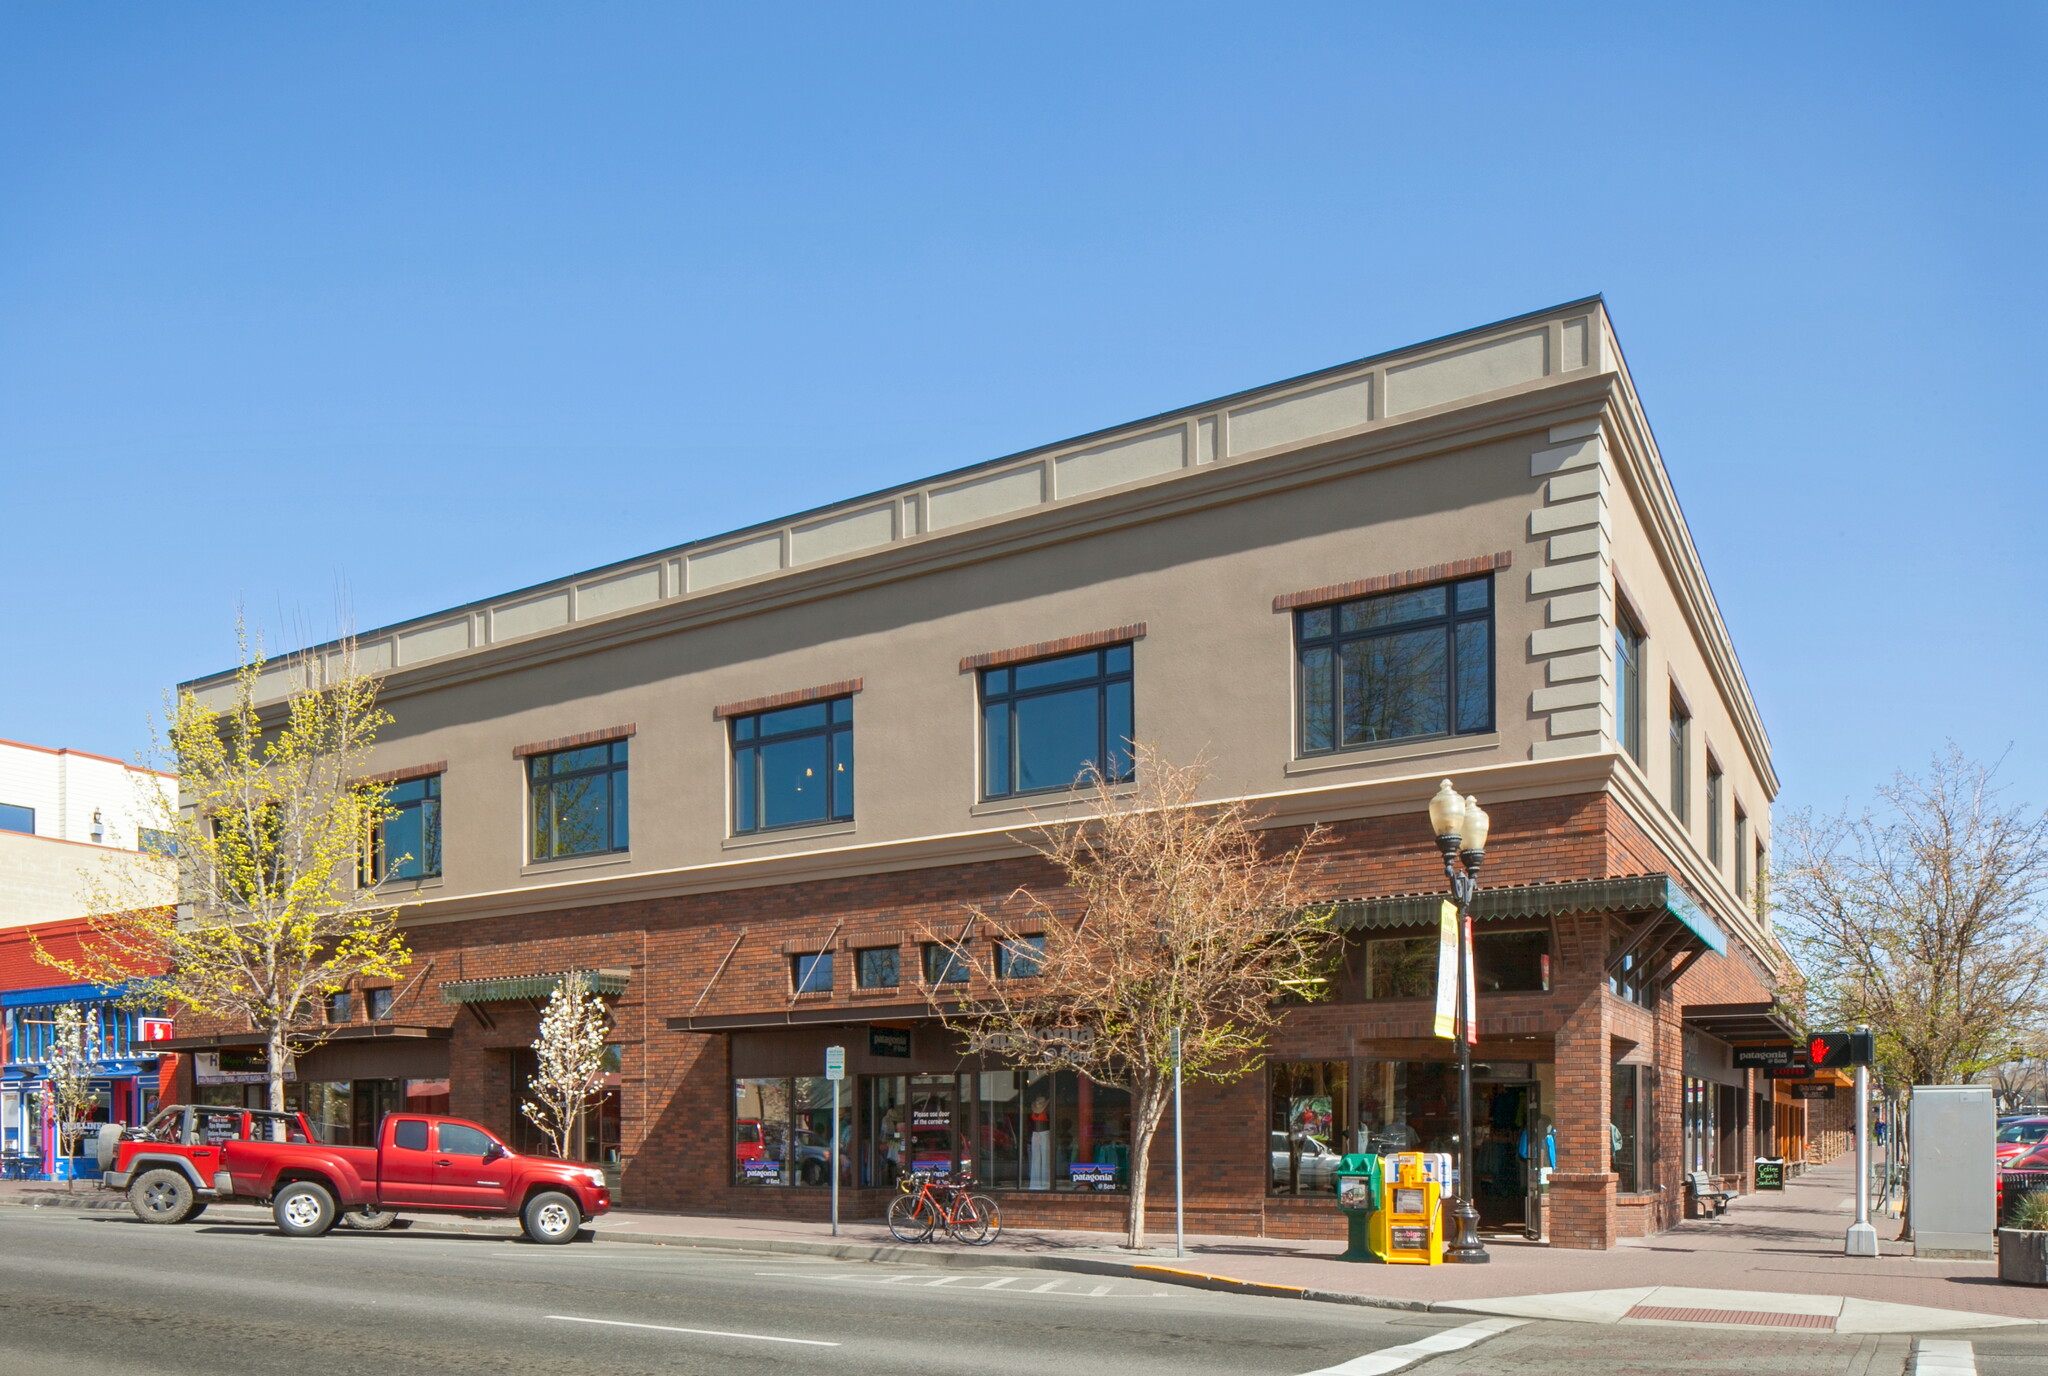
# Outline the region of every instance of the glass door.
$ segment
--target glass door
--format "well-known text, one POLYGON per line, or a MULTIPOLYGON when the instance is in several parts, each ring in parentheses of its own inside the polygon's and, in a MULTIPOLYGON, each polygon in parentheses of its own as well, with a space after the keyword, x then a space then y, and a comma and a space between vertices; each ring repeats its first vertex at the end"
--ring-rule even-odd
POLYGON ((910 1164, 916 1171, 951 1175, 963 1163, 960 1159, 956 1114, 959 1100, 957 1077, 949 1075, 909 1077, 909 1097, 906 1121, 910 1164))

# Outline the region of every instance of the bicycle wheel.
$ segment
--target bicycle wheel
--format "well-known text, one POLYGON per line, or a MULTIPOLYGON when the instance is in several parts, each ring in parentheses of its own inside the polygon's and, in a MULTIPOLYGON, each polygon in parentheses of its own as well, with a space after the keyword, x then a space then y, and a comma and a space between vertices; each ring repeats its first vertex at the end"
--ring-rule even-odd
POLYGON ((923 1242, 930 1236, 938 1221, 936 1212, 922 1193, 900 1195, 889 1207, 887 1218, 890 1231, 898 1241, 909 1243, 923 1242))
POLYGON ((974 1194, 963 1196, 948 1223, 950 1235, 969 1245, 981 1246, 992 1242, 999 1233, 1001 1227, 998 1207, 993 1199, 985 1195, 974 1194))

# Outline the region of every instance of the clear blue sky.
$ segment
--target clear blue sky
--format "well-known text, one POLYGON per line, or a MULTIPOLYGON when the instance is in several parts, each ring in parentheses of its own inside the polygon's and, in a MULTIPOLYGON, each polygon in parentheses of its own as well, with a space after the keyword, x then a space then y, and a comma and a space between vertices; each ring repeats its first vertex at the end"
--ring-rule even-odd
POLYGON ((2016 793, 2048 803, 2043 578, 2047 10, 2041 7, 784 6, 392 4, 13 4, 0 11, 0 523, 10 594, 0 605, 0 736, 130 756, 168 683, 230 664, 236 603, 276 640, 331 634, 339 606, 364 628, 1588 293, 1604 291, 1774 742, 1789 804, 1840 802, 1954 738, 1981 755, 2011 749, 2016 793))

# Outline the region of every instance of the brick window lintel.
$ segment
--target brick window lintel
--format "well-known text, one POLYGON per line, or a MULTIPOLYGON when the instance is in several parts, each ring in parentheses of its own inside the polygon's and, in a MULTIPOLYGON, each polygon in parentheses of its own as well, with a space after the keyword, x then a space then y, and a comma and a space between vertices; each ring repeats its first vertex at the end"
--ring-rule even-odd
POLYGON ((858 677, 837 682, 714 706, 713 719, 723 719, 747 715, 767 710, 849 695, 862 692, 865 679, 858 677))
POLYGON ((523 758, 628 738, 636 735, 637 727, 634 722, 593 731, 515 746, 512 753, 515 758, 523 758))
POLYGON ((1272 608, 1277 612, 1467 577, 1511 567, 1512 551, 1495 553, 1276 596, 1272 608))
POLYGON ((1147 632, 1146 622, 1139 622, 1125 626, 965 657, 960 662, 960 673, 1055 656, 1144 638, 1147 632))

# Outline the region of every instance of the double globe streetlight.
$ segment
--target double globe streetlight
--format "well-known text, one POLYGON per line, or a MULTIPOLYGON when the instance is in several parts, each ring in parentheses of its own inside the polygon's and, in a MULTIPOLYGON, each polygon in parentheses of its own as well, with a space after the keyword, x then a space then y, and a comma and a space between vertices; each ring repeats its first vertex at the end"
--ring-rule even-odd
POLYGON ((1443 860, 1444 870, 1457 911, 1459 957, 1456 978, 1456 1036, 1459 1076, 1459 1173, 1455 1200, 1449 1211, 1450 1233, 1443 1255, 1446 1262, 1485 1263, 1491 1260, 1479 1237, 1479 1215, 1473 1200, 1471 1032, 1475 1027, 1473 960, 1470 913, 1491 822, 1475 797, 1461 797, 1446 778, 1428 805, 1429 816, 1443 860))

